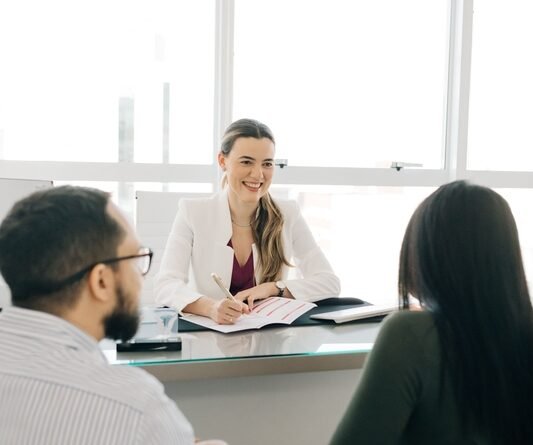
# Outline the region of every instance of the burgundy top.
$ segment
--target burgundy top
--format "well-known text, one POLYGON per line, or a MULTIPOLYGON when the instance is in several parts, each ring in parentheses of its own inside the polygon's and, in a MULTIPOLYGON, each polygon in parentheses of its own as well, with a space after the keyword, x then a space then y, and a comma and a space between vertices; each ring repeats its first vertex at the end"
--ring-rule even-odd
MULTIPOLYGON (((241 267, 238 262, 236 257, 234 254, 233 261, 233 270, 231 279, 230 292, 233 295, 243 290, 245 290, 255 286, 254 268, 253 257, 253 251, 249 257, 246 263, 241 267)), ((232 248, 231 238, 227 245, 232 248)))

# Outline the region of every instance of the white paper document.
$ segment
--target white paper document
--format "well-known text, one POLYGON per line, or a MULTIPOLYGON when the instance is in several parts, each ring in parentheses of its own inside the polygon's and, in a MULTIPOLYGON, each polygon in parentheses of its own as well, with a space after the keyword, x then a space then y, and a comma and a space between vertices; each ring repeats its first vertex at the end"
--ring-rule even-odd
POLYGON ((223 333, 227 333, 252 329, 257 329, 269 324, 273 324, 280 323, 289 325, 300 316, 315 307, 317 304, 292 299, 276 297, 272 297, 258 302, 250 314, 244 314, 232 325, 222 325, 217 323, 210 318, 197 315, 187 315, 184 319, 188 321, 223 333))

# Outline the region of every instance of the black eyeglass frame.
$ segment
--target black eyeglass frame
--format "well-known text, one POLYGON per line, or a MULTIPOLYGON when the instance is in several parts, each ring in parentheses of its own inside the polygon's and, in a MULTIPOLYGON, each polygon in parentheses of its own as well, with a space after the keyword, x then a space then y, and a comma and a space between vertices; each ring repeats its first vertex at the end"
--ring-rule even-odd
POLYGON ((141 273, 144 277, 150 270, 153 256, 153 252, 151 248, 144 248, 144 247, 140 249, 147 249, 147 252, 138 254, 119 257, 111 258, 95 262, 87 266, 81 270, 53 285, 54 290, 58 290, 64 287, 74 283, 82 278, 86 274, 99 264, 110 264, 121 261, 126 260, 145 257, 149 257, 148 265, 145 271, 141 271, 141 273))

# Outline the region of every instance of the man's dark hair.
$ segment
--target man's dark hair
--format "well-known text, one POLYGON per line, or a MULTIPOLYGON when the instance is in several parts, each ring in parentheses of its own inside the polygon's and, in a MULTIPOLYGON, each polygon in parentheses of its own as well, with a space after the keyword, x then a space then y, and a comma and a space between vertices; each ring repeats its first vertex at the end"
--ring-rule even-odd
POLYGON ((77 300, 81 283, 86 279, 86 275, 72 283, 65 285, 60 284, 65 280, 91 264, 116 256, 117 248, 125 235, 125 231, 120 225, 107 211, 109 194, 99 190, 85 187, 61 186, 34 193, 16 203, 0 225, 0 272, 11 290, 13 305, 25 308, 55 312, 59 309, 72 306, 77 300))

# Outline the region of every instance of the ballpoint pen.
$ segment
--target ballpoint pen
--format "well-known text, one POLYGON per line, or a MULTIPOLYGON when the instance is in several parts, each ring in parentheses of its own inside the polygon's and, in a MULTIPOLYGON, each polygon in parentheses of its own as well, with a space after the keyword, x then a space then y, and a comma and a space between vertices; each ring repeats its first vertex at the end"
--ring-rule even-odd
POLYGON ((225 286, 220 277, 215 273, 211 273, 211 276, 216 283, 224 293, 226 297, 236 302, 237 301, 227 288, 225 286))

